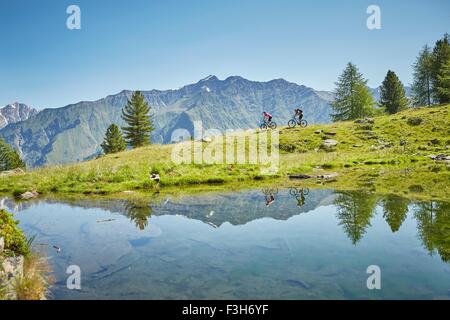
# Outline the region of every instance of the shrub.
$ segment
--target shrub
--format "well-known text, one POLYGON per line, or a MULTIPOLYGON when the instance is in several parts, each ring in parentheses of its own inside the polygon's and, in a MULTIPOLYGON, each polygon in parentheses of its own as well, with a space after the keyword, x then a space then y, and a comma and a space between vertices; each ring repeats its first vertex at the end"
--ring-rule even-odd
POLYGON ((17 255, 22 255, 26 256, 29 255, 30 251, 25 235, 22 232, 18 227, 18 221, 14 220, 12 215, 4 210, 0 210, 0 237, 3 237, 5 242, 5 249, 8 250, 17 255))
POLYGON ((16 294, 18 300, 40 300, 47 297, 50 293, 49 288, 54 281, 53 277, 50 276, 51 268, 47 260, 43 257, 36 253, 32 253, 25 258, 24 267, 24 275, 16 280, 13 288, 16 294))
POLYGON ((1 139, 0 140, 0 171, 13 170, 13 169, 22 168, 26 168, 25 164, 20 157, 17 151, 10 146, 1 139))
POLYGON ((222 178, 216 177, 212 178, 209 178, 207 181, 207 183, 214 184, 221 184, 225 182, 226 181, 222 178))
POLYGON ((418 117, 410 117, 412 118, 408 118, 407 123, 408 124, 414 126, 420 125, 423 121, 422 118, 418 117))
POLYGON ((362 125, 361 125, 357 128, 360 130, 364 130, 369 131, 373 130, 373 126, 370 124, 364 124, 362 125))
POLYGON ((431 143, 431 144, 435 145, 439 145, 440 144, 440 140, 438 139, 434 139, 430 141, 431 143))

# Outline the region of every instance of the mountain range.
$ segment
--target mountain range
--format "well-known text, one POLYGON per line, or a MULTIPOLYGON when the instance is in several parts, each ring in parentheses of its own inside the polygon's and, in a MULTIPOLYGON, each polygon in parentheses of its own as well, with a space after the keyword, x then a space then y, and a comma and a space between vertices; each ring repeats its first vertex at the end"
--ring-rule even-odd
POLYGON ((26 120, 36 115, 38 112, 37 110, 28 106, 24 104, 19 103, 15 102, 17 103, 10 104, 0 108, 0 129, 8 125, 8 124, 15 123, 26 120))
MULTIPOLYGON (((319 91, 281 79, 277 79, 266 82, 251 81, 238 76, 232 76, 220 81, 216 76, 209 76, 193 84, 174 90, 151 90, 142 92, 152 109, 155 128, 152 138, 155 143, 170 143, 172 133, 177 129, 186 129, 193 134, 193 121, 202 121, 203 129, 220 129, 218 130, 256 128, 260 123, 263 110, 273 114, 274 120, 280 125, 285 125, 292 116, 294 107, 301 107, 309 123, 330 123, 332 93, 327 91, 319 91)), ((39 111, 24 104, 16 103, 0 108, 0 137, 17 149, 29 167, 33 167, 51 164, 59 164, 82 161, 95 157, 101 152, 101 145, 107 128, 112 122, 122 126, 121 111, 134 91, 124 90, 116 94, 94 101, 84 101, 63 107, 39 111)), ((379 99, 380 88, 371 89, 375 100, 379 99)), ((411 89, 405 86, 405 90, 408 96, 411 89)))
MULTIPOLYGON (((262 117, 262 112, 266 111, 274 115, 274 120, 280 125, 285 125, 292 116, 294 107, 301 107, 309 123, 329 123, 331 92, 319 91, 281 79, 277 79, 266 82, 251 81, 238 76, 229 77, 223 81, 214 76, 210 76, 193 84, 187 85, 179 89, 162 91, 158 90, 142 91, 152 110, 155 128, 152 138, 155 143, 170 143, 172 134, 175 129, 188 129, 192 134, 194 121, 203 121, 203 129, 245 129, 257 127, 262 117)), ((81 161, 94 157, 102 151, 100 146, 107 128, 112 122, 122 126, 121 111, 134 91, 125 90, 96 101, 85 101, 59 108, 43 110, 19 122, 10 123, 0 130, 0 137, 17 148, 29 167, 33 167, 51 164, 58 164, 81 161)))

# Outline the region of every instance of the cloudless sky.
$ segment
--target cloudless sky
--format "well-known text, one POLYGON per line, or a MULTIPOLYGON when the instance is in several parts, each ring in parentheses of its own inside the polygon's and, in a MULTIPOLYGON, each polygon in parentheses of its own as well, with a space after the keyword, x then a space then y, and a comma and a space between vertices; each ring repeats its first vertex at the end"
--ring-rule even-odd
POLYGON ((38 108, 63 106, 83 100, 95 100, 122 90, 170 89, 196 82, 212 73, 222 79, 232 75, 239 75, 251 80, 262 81, 281 78, 321 90, 333 90, 336 79, 348 61, 354 62, 373 87, 380 85, 388 69, 394 70, 405 84, 411 83, 411 66, 422 45, 432 44, 450 30, 450 1, 446 0, 370 0, 321 0, 311 1, 289 0, 90 0, 27 0, 0 0, 0 106, 16 101, 26 103, 38 108), (372 4, 380 5, 382 30, 368 30, 366 26, 367 7, 372 4), (71 3, 81 7, 81 30, 68 30, 66 9, 71 3))

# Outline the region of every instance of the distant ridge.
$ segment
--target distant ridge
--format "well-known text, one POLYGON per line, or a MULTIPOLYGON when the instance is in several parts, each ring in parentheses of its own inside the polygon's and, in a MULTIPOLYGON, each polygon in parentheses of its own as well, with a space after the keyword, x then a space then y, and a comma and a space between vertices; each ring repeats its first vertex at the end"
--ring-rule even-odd
MULTIPOLYGON (((142 91, 155 116, 155 131, 153 135, 154 142, 167 143, 171 141, 172 132, 176 129, 183 128, 192 131, 193 122, 202 120, 204 129, 214 128, 219 130, 232 129, 244 129, 257 127, 263 110, 272 113, 280 125, 286 124, 292 116, 294 108, 299 106, 304 109, 305 116, 310 123, 329 123, 331 93, 319 91, 281 79, 276 79, 265 82, 251 81, 239 76, 231 76, 222 81, 213 74, 193 84, 174 90, 158 90, 142 91)), ((133 91, 125 90, 96 101, 85 101, 54 109, 46 109, 21 122, 11 123, 0 131, 0 136, 19 150, 29 166, 75 162, 92 158, 100 152, 100 146, 107 128, 111 123, 122 124, 121 111, 133 91)))

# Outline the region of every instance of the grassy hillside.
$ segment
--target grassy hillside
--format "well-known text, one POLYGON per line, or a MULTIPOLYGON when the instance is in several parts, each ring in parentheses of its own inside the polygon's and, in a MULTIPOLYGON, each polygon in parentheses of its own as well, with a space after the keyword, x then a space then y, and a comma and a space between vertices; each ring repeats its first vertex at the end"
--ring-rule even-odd
MULTIPOLYGON (((312 184, 324 184, 336 188, 351 188, 369 187, 382 192, 402 194, 413 193, 422 198, 449 198, 448 183, 450 179, 450 165, 448 161, 435 161, 430 159, 429 154, 450 154, 450 105, 436 107, 407 110, 392 116, 382 116, 361 123, 345 122, 291 129, 284 127, 280 129, 281 168, 275 176, 261 175, 260 167, 253 165, 220 165, 190 164, 176 165, 171 160, 172 145, 156 145, 107 156, 94 160, 71 165, 48 167, 29 171, 23 174, 10 175, 1 177, 0 192, 20 193, 29 190, 35 190, 41 193, 57 192, 65 193, 108 194, 131 190, 151 191, 156 189, 155 183, 149 179, 149 173, 159 173, 161 177, 161 189, 186 185, 235 183, 241 185, 255 181, 276 179, 277 183, 282 183, 289 174, 324 174, 332 172, 340 174, 338 178, 325 181, 310 179, 301 183, 312 184), (322 145, 327 138, 338 141, 337 146, 327 148, 322 145)), ((204 143, 205 148, 210 143, 204 143)))
MULTIPOLYGON (((182 128, 192 131, 194 121, 202 121, 204 128, 216 128, 222 130, 233 128, 255 128, 260 120, 263 109, 273 113, 286 122, 290 116, 293 106, 301 105, 310 122, 321 123, 329 123, 329 97, 324 94, 318 94, 312 89, 279 79, 267 82, 256 82, 237 77, 230 77, 224 80, 213 77, 208 78, 176 90, 159 91, 155 90, 142 92, 154 112, 154 124, 153 141, 167 143, 171 141, 171 134, 175 129, 182 128)), ((45 109, 32 119, 10 125, 0 130, 0 137, 20 150, 27 164, 32 167, 76 162, 94 158, 101 150, 100 146, 107 128, 111 123, 123 124, 121 117, 122 110, 133 91, 123 91, 96 101, 87 101, 55 109, 45 109)))

